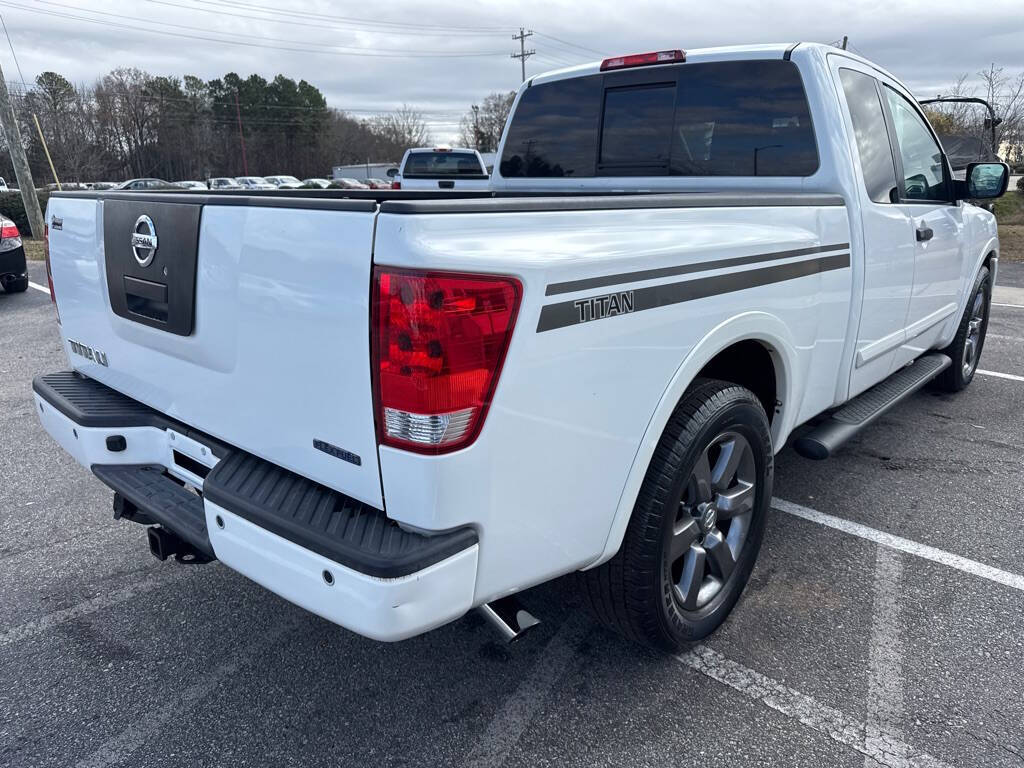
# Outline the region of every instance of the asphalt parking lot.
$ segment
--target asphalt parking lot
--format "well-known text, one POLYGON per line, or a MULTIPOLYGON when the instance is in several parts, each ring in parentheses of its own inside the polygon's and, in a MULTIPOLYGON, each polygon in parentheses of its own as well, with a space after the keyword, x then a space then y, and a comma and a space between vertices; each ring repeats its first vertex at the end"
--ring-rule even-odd
MULTIPOLYGON (((981 366, 984 372, 959 396, 919 392, 827 462, 807 462, 787 447, 777 459, 776 501, 757 568, 734 615, 706 643, 679 657, 659 656, 634 647, 593 623, 579 604, 570 578, 530 591, 523 600, 544 623, 516 645, 505 646, 475 614, 420 638, 389 646, 365 640, 306 613, 220 565, 188 566, 157 562, 148 552, 142 526, 112 520, 108 489, 63 453, 38 425, 29 395, 32 376, 66 367, 48 295, 34 289, 0 299, 0 766, 499 766, 1016 766, 1024 764, 1024 525, 1024 308, 994 306, 981 366)), ((996 303, 1024 306, 1024 265, 1002 265, 996 303)), ((31 280, 46 284, 42 264, 30 263, 31 280)))

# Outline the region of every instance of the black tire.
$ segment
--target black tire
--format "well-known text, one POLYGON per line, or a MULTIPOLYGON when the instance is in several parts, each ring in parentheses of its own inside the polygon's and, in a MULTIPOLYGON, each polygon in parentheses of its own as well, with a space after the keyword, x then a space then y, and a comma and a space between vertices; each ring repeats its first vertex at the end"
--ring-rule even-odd
POLYGON ((25 292, 29 286, 29 280, 27 276, 14 278, 4 283, 4 290, 8 293, 14 293, 25 292))
MULTIPOLYGON (((749 390, 728 382, 698 378, 684 396, 669 421, 652 458, 618 554, 603 565, 581 573, 582 591, 599 621, 628 638, 656 649, 674 652, 710 634, 724 621, 744 589, 759 551, 772 490, 773 456, 769 423, 759 399, 749 390), (743 505, 750 504, 750 512, 728 519, 723 532, 713 526, 704 530, 704 512, 693 514, 695 506, 712 507, 730 493, 711 493, 711 501, 696 505, 698 465, 705 457, 713 464, 705 474, 710 482, 721 465, 723 475, 730 460, 725 455, 728 439, 732 441, 731 455, 743 441, 743 473, 756 480, 751 493, 745 488, 743 505), (722 553, 721 544, 743 517, 745 534, 728 575, 719 581, 717 591, 703 604, 685 606, 681 585, 687 576, 676 579, 680 561, 684 570, 692 549, 706 549, 706 563, 713 568, 712 550, 722 553), (699 525, 699 541, 679 551, 681 531, 691 529, 695 520, 699 525), (686 551, 681 558, 675 552, 686 551)), ((721 481, 725 488, 740 488, 740 469, 721 481)), ((690 577, 689 584, 703 594, 704 576, 690 577)))
POLYGON ((962 318, 953 342, 941 351, 952 359, 952 364, 933 381, 937 389, 949 392, 959 392, 970 384, 974 377, 983 348, 988 327, 991 298, 991 282, 988 267, 982 267, 975 281, 962 318))

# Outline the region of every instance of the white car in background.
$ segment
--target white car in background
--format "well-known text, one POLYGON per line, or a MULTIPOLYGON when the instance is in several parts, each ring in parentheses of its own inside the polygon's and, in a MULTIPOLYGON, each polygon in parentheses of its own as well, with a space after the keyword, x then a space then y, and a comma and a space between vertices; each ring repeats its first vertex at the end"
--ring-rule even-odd
POLYGON ((208 189, 207 185, 203 182, 195 180, 183 180, 181 181, 173 182, 174 186, 187 190, 202 190, 204 191, 208 189))
POLYGON ((262 177, 254 176, 244 176, 242 177, 236 177, 236 181, 243 187, 250 190, 272 190, 278 187, 262 177))
POLYGON ((484 161, 477 150, 465 148, 453 148, 444 145, 432 148, 414 148, 407 150, 397 173, 392 180, 392 189, 417 190, 483 191, 489 189, 489 178, 484 161))
POLYGON ((274 176, 268 176, 264 178, 277 188, 284 189, 299 189, 303 183, 294 176, 286 175, 276 175, 274 176))
POLYGON ((208 188, 212 190, 238 190, 243 188, 233 177, 216 177, 210 179, 208 182, 208 188))

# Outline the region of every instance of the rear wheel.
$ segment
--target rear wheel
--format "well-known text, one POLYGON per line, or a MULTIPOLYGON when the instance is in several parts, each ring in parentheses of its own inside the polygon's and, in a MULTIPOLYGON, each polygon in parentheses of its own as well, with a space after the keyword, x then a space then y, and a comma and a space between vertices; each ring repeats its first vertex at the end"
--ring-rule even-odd
POLYGON ((748 579, 760 547, 766 512, 771 496, 773 462, 769 424, 761 403, 750 390, 722 381, 699 379, 684 397, 666 427, 650 465, 619 552, 608 562, 581 575, 585 592, 598 619, 625 636, 655 648, 674 651, 711 633, 722 623, 738 599, 748 579))
POLYGON ((987 331, 991 298, 991 285, 989 269, 983 266, 977 277, 955 337, 952 343, 942 351, 952 359, 952 364, 934 381, 937 387, 946 391, 955 392, 962 390, 972 381, 978 366, 987 331))

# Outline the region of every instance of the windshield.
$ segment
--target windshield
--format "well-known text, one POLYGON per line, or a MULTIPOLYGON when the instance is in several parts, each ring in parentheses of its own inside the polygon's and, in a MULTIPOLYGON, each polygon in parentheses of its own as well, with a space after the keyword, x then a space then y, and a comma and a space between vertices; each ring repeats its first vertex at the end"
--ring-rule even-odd
POLYGON ((467 152, 418 152, 409 155, 406 161, 403 177, 424 177, 428 178, 447 177, 464 177, 468 176, 481 177, 486 175, 483 167, 475 154, 467 152))

